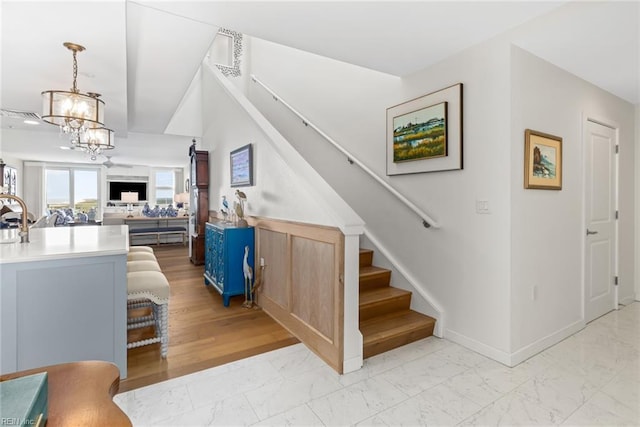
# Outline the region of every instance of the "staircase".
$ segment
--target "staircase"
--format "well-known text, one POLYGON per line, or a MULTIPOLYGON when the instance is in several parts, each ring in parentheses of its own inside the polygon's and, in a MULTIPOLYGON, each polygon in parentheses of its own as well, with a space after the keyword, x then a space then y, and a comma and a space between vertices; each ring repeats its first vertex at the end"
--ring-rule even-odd
POLYGON ((396 288, 390 286, 391 271, 371 265, 374 251, 360 248, 359 309, 360 321, 359 325, 363 338, 363 357, 367 358, 407 344, 432 335, 435 324, 435 319, 414 311, 410 309, 411 292, 396 288))

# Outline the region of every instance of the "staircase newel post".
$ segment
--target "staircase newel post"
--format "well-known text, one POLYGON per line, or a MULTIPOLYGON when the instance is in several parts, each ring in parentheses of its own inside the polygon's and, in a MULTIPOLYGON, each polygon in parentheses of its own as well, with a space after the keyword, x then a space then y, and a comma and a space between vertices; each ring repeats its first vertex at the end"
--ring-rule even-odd
POLYGON ((344 237, 344 276, 343 280, 344 296, 344 325, 343 348, 343 374, 355 371, 361 368, 363 364, 363 338, 359 328, 359 253, 360 247, 359 236, 362 232, 351 234, 347 234, 343 229, 344 237))

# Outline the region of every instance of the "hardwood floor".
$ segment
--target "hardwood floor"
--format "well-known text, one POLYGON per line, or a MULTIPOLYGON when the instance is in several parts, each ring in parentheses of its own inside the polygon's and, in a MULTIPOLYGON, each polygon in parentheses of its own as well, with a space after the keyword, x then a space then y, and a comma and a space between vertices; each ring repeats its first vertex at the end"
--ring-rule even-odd
MULTIPOLYGON (((160 247, 154 246, 155 255, 171 287, 169 310, 169 347, 167 359, 161 359, 159 343, 128 350, 128 378, 120 383, 120 392, 126 391, 184 375, 293 344, 299 341, 260 309, 248 309, 241 306, 245 298, 241 296, 233 297, 229 307, 224 307, 221 296, 212 286, 204 286, 203 272, 205 267, 192 265, 188 258, 188 249, 181 245, 165 245, 160 247)), ((129 331, 129 338, 152 333, 152 328, 129 331)))

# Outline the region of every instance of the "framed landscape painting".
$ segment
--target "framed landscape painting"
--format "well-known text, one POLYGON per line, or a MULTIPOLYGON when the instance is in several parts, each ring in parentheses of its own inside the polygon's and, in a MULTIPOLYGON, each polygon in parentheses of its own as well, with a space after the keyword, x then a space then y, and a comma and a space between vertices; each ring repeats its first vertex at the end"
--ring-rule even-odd
POLYGON ((458 84, 398 105, 387 109, 387 175, 396 175, 462 169, 463 165, 462 156, 462 84, 458 84))
POLYGON ((447 101, 430 106, 398 116, 393 118, 393 162, 402 162, 443 157, 447 156, 447 101))
POLYGON ((525 136, 524 184, 524 189, 537 189, 562 190, 562 138, 528 129, 525 129, 525 136))

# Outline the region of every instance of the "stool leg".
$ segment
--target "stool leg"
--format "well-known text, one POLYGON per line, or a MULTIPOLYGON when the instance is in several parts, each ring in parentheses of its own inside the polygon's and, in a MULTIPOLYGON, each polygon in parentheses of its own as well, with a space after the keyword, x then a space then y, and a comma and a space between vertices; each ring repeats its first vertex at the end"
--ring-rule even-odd
POLYGON ((168 343, 169 339, 168 334, 168 302, 167 304, 158 305, 159 330, 161 346, 161 357, 166 359, 168 351, 168 343))

